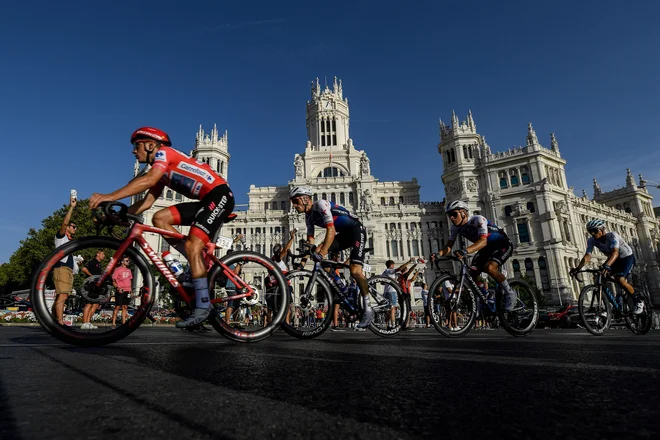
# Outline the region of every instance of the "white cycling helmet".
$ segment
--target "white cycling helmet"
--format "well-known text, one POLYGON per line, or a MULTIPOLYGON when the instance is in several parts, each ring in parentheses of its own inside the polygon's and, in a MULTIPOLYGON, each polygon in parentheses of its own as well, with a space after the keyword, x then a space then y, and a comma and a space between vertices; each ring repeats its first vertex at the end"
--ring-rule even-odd
POLYGON ((592 231, 605 229, 605 224, 604 220, 600 219, 593 219, 586 224, 586 227, 587 231, 592 231))
POLYGON ((447 204, 446 209, 446 213, 448 213, 455 210, 459 210, 462 209, 468 211, 468 204, 460 200, 456 200, 447 204))
POLYGON ((297 196, 301 196, 305 195, 310 197, 313 195, 313 191, 311 187, 307 186, 295 186, 290 189, 290 198, 293 198, 297 196))

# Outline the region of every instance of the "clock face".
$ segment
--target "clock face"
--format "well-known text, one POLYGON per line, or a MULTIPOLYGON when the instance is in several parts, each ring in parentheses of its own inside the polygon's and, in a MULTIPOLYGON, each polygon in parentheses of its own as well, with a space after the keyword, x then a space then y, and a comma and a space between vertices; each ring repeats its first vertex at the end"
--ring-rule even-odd
POLYGON ((327 101, 325 104, 324 108, 327 109, 329 109, 331 106, 331 102, 327 101))

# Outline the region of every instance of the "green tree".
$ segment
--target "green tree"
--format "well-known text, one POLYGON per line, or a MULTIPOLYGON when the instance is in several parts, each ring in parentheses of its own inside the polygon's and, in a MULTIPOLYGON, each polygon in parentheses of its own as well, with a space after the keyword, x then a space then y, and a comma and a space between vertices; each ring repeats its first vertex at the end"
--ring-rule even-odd
MULTIPOLYGON (((4 293, 29 288, 33 273, 44 259, 55 249, 54 238, 61 225, 69 205, 65 205, 41 221, 42 227, 38 229, 31 228, 28 232, 26 238, 20 241, 19 247, 10 258, 8 262, 0 265, 0 292, 4 293)), ((97 235, 96 225, 92 221, 91 211, 88 204, 88 200, 79 200, 72 216, 72 220, 77 226, 77 232, 74 238, 97 235)), ((89 255, 83 255, 86 262, 93 257, 91 249, 89 255)), ((108 235, 105 229, 101 235, 108 235)))

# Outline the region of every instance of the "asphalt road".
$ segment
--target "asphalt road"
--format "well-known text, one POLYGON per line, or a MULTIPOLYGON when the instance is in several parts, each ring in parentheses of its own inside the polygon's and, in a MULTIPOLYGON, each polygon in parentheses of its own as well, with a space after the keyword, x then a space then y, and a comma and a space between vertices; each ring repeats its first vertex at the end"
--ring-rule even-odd
POLYGON ((328 333, 313 341, 298 341, 281 332, 258 344, 236 344, 215 333, 187 334, 170 327, 143 327, 121 342, 101 348, 78 348, 61 344, 37 327, 0 327, 0 439, 103 439, 134 438, 184 439, 409 439, 426 438, 441 439, 504 438, 557 439, 658 438, 660 422, 660 332, 654 331, 640 338, 625 330, 613 330, 604 337, 594 337, 581 330, 537 330, 527 338, 513 338, 500 331, 473 332, 463 339, 445 339, 434 330, 418 329, 387 340, 369 333, 328 333))

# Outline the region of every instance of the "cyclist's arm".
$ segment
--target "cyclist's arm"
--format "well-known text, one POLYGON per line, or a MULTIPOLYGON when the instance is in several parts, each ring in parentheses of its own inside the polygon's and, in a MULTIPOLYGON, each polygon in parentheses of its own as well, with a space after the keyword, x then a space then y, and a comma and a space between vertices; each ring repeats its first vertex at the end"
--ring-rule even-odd
POLYGON ((590 262, 591 258, 591 254, 590 253, 586 253, 588 254, 585 254, 577 266, 577 267, 574 268, 575 273, 576 272, 582 269, 582 267, 583 267, 590 262))
POLYGON ((449 240, 446 244, 446 246, 438 252, 439 257, 440 256, 443 256, 451 252, 452 249, 454 244, 454 240, 449 240))
POLYGON ((159 167, 153 167, 144 175, 131 180, 127 185, 108 194, 101 194, 95 193, 90 198, 89 205, 90 209, 96 208, 101 202, 108 201, 114 201, 123 199, 140 193, 150 189, 156 185, 165 172, 159 167))
POLYGON ((81 268, 81 271, 86 275, 90 277, 93 276, 86 266, 85 266, 81 268))
POLYGON ((619 248, 614 248, 613 251, 606 261, 605 264, 605 265, 610 266, 615 262, 619 255, 619 248))
POLYGON ((466 248, 467 253, 474 253, 486 247, 487 243, 487 236, 485 235, 481 235, 478 240, 471 245, 466 248))
POLYGON ((145 211, 149 209, 157 199, 160 194, 153 193, 152 191, 148 191, 144 198, 138 201, 132 205, 128 208, 128 213, 138 215, 145 211))
POLYGON ((318 253, 324 256, 327 254, 329 248, 334 240, 336 233, 334 226, 328 225, 326 228, 326 233, 323 244, 317 249, 317 253, 318 253))

